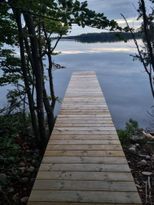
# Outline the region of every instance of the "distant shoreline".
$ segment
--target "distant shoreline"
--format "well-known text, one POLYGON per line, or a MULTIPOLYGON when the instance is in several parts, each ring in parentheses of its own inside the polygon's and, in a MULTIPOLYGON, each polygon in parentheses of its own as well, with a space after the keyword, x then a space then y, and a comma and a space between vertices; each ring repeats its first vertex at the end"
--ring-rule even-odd
MULTIPOLYGON (((126 41, 132 40, 132 35, 130 33, 120 32, 103 32, 101 33, 90 33, 84 34, 73 36, 67 36, 62 38, 62 40, 72 40, 83 43, 88 43, 105 42, 114 42, 123 41, 128 42, 126 41)), ((135 32, 134 34, 136 38, 137 39, 141 39, 142 37, 142 36, 141 32, 135 32)))

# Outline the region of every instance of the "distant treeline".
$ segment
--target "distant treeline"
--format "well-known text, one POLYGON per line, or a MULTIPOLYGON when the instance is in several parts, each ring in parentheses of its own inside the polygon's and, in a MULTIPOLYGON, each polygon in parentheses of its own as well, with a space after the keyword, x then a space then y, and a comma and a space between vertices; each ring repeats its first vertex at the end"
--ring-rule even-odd
MULTIPOLYGON (((130 33, 118 32, 103 32, 101 33, 91 33, 83 34, 76 36, 71 36, 63 37, 63 39, 73 40, 78 41, 83 43, 87 43, 104 42, 110 42, 123 41, 127 41, 132 39, 132 35, 130 33)), ((141 32, 138 32, 134 33, 134 34, 136 38, 136 39, 140 39, 142 35, 141 32)))

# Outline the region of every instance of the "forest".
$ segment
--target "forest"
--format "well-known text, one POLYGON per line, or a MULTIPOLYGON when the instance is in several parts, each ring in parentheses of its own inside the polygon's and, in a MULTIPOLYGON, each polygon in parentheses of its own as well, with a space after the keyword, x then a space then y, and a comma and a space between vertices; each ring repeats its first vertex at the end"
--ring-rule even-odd
MULTIPOLYGON (((62 39, 74 40, 79 42, 86 43, 104 42, 112 42, 123 41, 127 42, 128 40, 132 40, 132 35, 131 33, 123 32, 102 32, 100 33, 90 33, 82 34, 77 36, 73 36, 63 37, 62 39)), ((134 35, 136 39, 141 39, 142 37, 142 33, 140 32, 135 32, 134 35)))

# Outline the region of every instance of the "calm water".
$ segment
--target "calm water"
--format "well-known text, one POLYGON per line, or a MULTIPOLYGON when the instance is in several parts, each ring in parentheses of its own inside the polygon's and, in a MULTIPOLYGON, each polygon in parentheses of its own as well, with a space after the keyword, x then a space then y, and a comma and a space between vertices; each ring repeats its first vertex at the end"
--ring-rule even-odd
MULTIPOLYGON (((132 57, 130 57, 130 54, 134 54, 136 50, 132 42, 126 43, 128 44, 118 42, 114 43, 96 43, 88 44, 71 41, 61 41, 58 46, 57 51, 61 51, 60 55, 54 57, 54 62, 62 65, 67 68, 59 70, 54 71, 54 79, 56 94, 58 96, 62 99, 63 98, 69 81, 71 76, 72 72, 77 71, 95 71, 103 91, 112 116, 114 122, 117 128, 124 127, 126 121, 127 121, 131 118, 138 121, 141 127, 147 128, 152 127, 152 120, 154 124, 154 118, 153 120, 147 112, 151 112, 151 108, 153 104, 153 100, 151 96, 150 88, 148 80, 143 68, 141 64, 137 61, 133 61, 132 57)), ((5 97, 7 89, 12 88, 10 86, 6 88, 1 88, 0 102, 0 106, 5 105, 6 101, 5 97)), ((56 115, 58 112, 60 107, 60 103, 57 103, 56 110, 56 115)))
MULTIPOLYGON (((154 118, 153 120, 147 112, 151 112, 151 108, 153 104, 153 98, 152 100, 149 84, 149 82, 142 66, 138 61, 133 61, 133 59, 130 55, 136 52, 133 42, 125 43, 115 42, 117 43, 96 43, 88 44, 70 41, 61 41, 57 49, 62 51, 62 53, 54 58, 55 63, 59 63, 62 65, 66 66, 66 68, 61 70, 54 71, 54 79, 56 91, 57 95, 63 98, 66 89, 71 76, 72 72, 77 71, 83 71, 92 70, 96 72, 98 78, 103 91, 112 116, 114 122, 117 128, 125 127, 125 122, 131 118, 138 121, 140 125, 145 128, 152 127, 152 120, 154 123, 154 118)), ((57 111, 58 111, 60 105, 57 105, 57 111)))

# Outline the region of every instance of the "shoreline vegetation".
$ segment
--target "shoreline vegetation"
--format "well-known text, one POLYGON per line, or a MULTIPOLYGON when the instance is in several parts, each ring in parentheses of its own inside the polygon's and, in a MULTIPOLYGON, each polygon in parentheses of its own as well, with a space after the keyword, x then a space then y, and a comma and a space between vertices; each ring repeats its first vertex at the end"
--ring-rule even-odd
MULTIPOLYGON (((103 32, 99 33, 89 33, 73 36, 71 36, 63 37, 62 40, 72 40, 83 43, 89 43, 106 42, 115 42, 122 41, 126 42, 133 39, 131 33, 121 32, 103 32)), ((142 33, 140 32, 135 32, 134 35, 136 39, 141 39, 142 37, 142 33)))
POLYGON ((141 198, 143 205, 152 205, 154 201, 154 188, 153 190, 154 177, 153 173, 154 167, 154 133, 147 133, 144 129, 140 128, 137 122, 131 119, 126 124, 125 129, 121 130, 117 130, 118 135, 120 140, 130 168, 137 188, 141 198))

